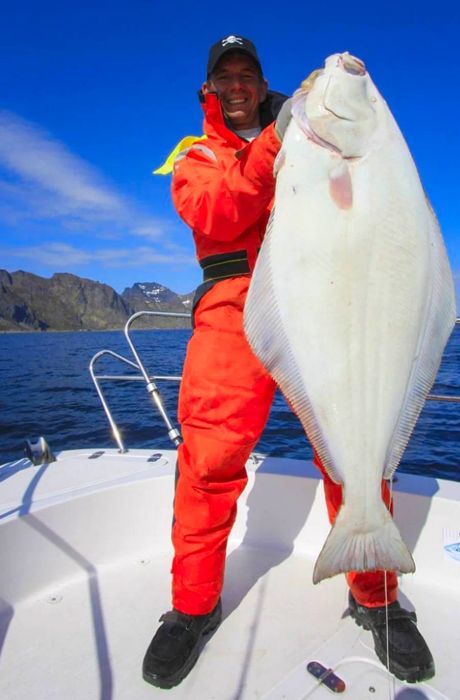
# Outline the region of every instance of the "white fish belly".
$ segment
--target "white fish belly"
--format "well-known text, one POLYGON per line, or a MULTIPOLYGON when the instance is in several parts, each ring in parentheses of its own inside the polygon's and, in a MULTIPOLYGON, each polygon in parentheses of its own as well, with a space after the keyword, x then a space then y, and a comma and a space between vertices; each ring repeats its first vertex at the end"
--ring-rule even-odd
POLYGON ((380 133, 379 144, 364 157, 347 162, 352 184, 352 207, 342 210, 331 195, 329 174, 341 156, 306 139, 293 119, 283 144, 285 160, 278 174, 274 213, 259 257, 246 304, 245 325, 249 342, 294 408, 331 477, 344 485, 344 500, 356 531, 372 531, 383 516, 379 482, 395 470, 426 396, 434 380, 455 314, 450 271, 437 223, 425 196, 410 154, 389 112, 387 123, 380 133))

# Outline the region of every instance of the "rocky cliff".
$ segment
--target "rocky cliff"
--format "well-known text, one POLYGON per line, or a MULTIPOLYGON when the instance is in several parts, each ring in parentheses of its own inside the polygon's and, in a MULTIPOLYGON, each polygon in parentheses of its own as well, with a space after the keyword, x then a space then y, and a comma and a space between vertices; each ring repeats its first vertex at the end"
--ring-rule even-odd
MULTIPOLYGON (((163 286, 156 283, 137 283, 120 295, 108 285, 66 273, 57 273, 48 279, 28 272, 20 271, 10 273, 5 270, 0 270, 0 330, 100 330, 123 327, 127 320, 134 312, 142 310, 173 311, 187 311, 190 307, 189 301, 192 295, 180 296, 163 286)), ((161 327, 188 327, 191 323, 186 319, 155 319, 154 325, 151 321, 139 325, 161 327)))

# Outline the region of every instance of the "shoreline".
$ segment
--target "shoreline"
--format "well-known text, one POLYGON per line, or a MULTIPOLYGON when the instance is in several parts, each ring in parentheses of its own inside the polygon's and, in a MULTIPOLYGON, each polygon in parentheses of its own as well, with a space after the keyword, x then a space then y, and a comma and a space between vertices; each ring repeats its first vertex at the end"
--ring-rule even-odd
MULTIPOLYGON (((52 333, 90 333, 113 332, 124 332, 124 327, 117 327, 119 328, 99 329, 68 329, 30 330, 0 330, 0 335, 13 335, 36 334, 44 335, 52 333)), ((165 327, 139 328, 131 329, 131 332, 165 331, 180 330, 191 330, 191 325, 189 326, 165 327)))

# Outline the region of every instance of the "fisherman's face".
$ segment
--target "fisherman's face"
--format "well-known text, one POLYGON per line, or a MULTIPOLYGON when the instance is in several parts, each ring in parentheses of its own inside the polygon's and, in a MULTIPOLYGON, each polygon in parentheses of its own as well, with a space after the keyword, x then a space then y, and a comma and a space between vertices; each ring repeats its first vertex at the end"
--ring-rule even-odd
POLYGON ((236 51, 225 54, 218 63, 207 81, 203 86, 203 92, 216 92, 221 102, 224 113, 234 128, 243 130, 259 126, 259 105, 266 98, 268 83, 261 77, 257 66, 249 55, 236 51))

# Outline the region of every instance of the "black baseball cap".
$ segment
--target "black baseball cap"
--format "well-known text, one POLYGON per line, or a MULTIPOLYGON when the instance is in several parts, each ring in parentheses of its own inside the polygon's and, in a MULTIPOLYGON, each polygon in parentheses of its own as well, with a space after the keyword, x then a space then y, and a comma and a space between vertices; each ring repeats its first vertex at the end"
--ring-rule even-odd
POLYGON ((243 37, 236 35, 230 35, 221 39, 210 48, 207 67, 207 77, 211 74, 219 60, 228 52, 237 50, 248 54, 256 63, 261 75, 263 74, 261 65, 255 45, 249 40, 243 37))

